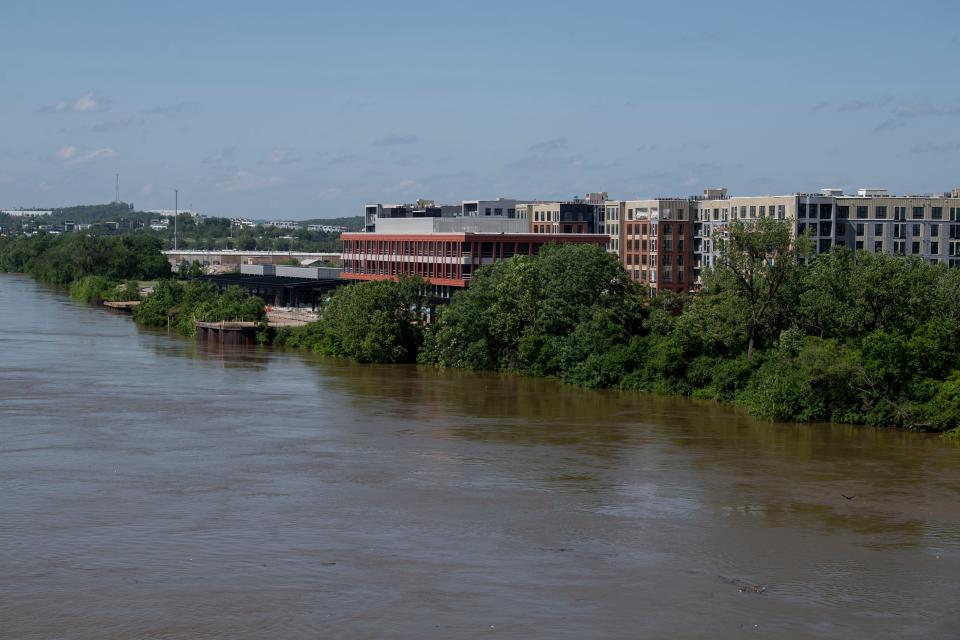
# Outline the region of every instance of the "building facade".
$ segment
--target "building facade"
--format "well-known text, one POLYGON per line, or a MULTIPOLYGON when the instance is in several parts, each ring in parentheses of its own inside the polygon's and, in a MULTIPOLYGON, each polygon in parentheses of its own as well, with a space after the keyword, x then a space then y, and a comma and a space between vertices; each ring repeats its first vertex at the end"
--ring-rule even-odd
POLYGON ((469 217, 504 217, 510 219, 522 217, 518 215, 518 205, 520 204, 517 200, 504 198, 499 198, 495 200, 464 200, 461 204, 462 215, 469 217))
POLYGON ((342 278, 352 280, 378 280, 395 278, 402 275, 417 275, 428 281, 433 288, 433 294, 440 298, 449 298, 452 291, 466 287, 478 268, 519 255, 535 255, 546 245, 559 242, 605 246, 607 238, 599 235, 564 235, 521 233, 476 233, 470 232, 448 233, 437 232, 419 233, 359 233, 342 233, 342 278))
POLYGON ((846 195, 835 189, 826 189, 819 193, 752 197, 726 197, 699 200, 696 204, 695 245, 697 278, 703 269, 715 266, 718 255, 717 239, 732 220, 749 221, 767 217, 788 221, 795 236, 806 235, 812 240, 815 253, 827 253, 835 246, 845 246, 855 250, 919 257, 932 263, 942 262, 951 266, 960 266, 960 189, 940 195, 894 196, 881 189, 859 189, 856 195, 846 195))
POLYGON ((534 233, 557 234, 594 234, 599 233, 599 217, 602 210, 602 205, 579 200, 547 202, 541 201, 526 203, 524 215, 530 224, 530 230, 534 233))

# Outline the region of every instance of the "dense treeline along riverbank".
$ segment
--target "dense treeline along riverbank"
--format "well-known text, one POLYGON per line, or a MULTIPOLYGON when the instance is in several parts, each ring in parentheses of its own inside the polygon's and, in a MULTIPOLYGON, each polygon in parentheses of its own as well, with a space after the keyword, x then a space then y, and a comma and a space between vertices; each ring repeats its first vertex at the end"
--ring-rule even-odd
POLYGON ((685 299, 671 295, 651 299, 634 284, 615 257, 594 247, 566 245, 551 247, 536 257, 519 257, 481 269, 467 290, 459 292, 428 328, 417 326, 415 310, 421 302, 417 281, 367 283, 338 291, 318 324, 278 333, 276 342, 372 362, 412 362, 484 370, 502 370, 557 378, 576 385, 681 394, 743 404, 754 415, 777 420, 843 422, 939 431, 956 429, 960 421, 960 271, 914 259, 844 250, 801 260, 806 243, 792 240, 787 226, 763 219, 750 228, 733 224, 719 265, 707 274, 702 291, 685 299))
POLYGON ((83 233, 52 235, 41 233, 33 236, 7 237, 0 238, 0 271, 25 273, 44 283, 59 285, 68 285, 87 276, 100 276, 114 281, 129 280, 147 280, 170 277, 171 273, 169 263, 162 253, 160 240, 150 236, 129 234, 118 236, 99 236, 83 233))
POLYGON ((42 234, 26 237, 0 239, 0 271, 26 273, 45 283, 57 285, 68 285, 72 297, 85 302, 110 300, 129 301, 140 299, 139 281, 155 281, 151 292, 134 311, 134 319, 142 325, 157 327, 169 326, 185 336, 194 336, 194 321, 239 320, 261 322, 265 319, 263 301, 235 286, 220 294, 213 283, 204 281, 178 281, 173 279, 169 263, 161 251, 160 241, 153 237, 131 234, 112 237, 102 237, 79 233, 61 236, 42 234))
MULTIPOLYGON (((423 282, 415 279, 363 283, 337 290, 324 307, 320 321, 296 329, 260 330, 260 341, 369 362, 405 362, 552 377, 586 387, 628 389, 694 396, 741 404, 755 415, 776 420, 845 422, 957 433, 960 422, 960 271, 912 259, 838 249, 803 260, 805 242, 791 240, 789 228, 775 221, 762 219, 749 228, 732 224, 718 266, 707 273, 702 291, 688 297, 664 295, 652 299, 630 279, 616 257, 591 246, 557 245, 535 257, 520 256, 482 269, 428 327, 421 322, 423 282)), ((22 244, 0 244, 0 268, 23 271, 49 282, 64 283, 90 275, 121 280, 148 276, 154 263, 149 248, 131 254, 123 238, 106 248, 71 240, 67 245, 39 243, 28 252, 22 244), (82 255, 84 248, 106 252, 94 261, 82 255), (62 261, 72 261, 72 268, 55 266, 62 261)), ((262 301, 236 289, 219 295, 209 282, 161 280, 136 310, 134 320, 149 326, 171 326, 184 335, 193 335, 193 320, 264 320, 262 301)))

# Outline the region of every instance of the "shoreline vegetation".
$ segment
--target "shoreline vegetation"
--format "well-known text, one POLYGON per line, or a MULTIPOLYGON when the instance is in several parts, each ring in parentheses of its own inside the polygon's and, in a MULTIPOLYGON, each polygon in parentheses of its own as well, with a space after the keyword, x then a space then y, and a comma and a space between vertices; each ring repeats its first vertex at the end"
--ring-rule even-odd
POLYGON ((835 249, 829 254, 809 254, 805 239, 791 239, 788 226, 766 218, 750 225, 732 224, 721 246, 721 262, 705 273, 702 290, 690 295, 661 294, 651 298, 627 273, 616 257, 594 246, 560 244, 547 247, 537 256, 518 256, 480 269, 468 289, 458 292, 428 326, 423 323, 425 282, 416 278, 358 283, 335 291, 323 307, 320 320, 298 328, 268 329, 261 300, 236 287, 219 294, 212 283, 199 280, 176 281, 158 246, 124 236, 105 238, 73 235, 63 239, 37 237, 0 242, 0 271, 21 271, 49 284, 69 284, 74 298, 87 301, 132 295, 136 280, 158 280, 134 312, 134 321, 147 326, 168 326, 187 336, 193 335, 193 320, 250 320, 262 323, 257 342, 374 363, 417 363, 441 367, 510 372, 545 377, 588 388, 609 388, 705 398, 744 406, 751 415, 770 420, 805 422, 826 421, 939 432, 960 439, 960 270, 911 258, 835 249))

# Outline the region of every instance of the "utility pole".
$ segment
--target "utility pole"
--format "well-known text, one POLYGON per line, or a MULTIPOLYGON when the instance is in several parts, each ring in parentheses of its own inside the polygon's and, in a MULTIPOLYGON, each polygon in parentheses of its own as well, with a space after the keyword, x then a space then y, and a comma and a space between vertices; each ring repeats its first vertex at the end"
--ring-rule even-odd
POLYGON ((115 197, 115 202, 119 203, 120 202, 119 191, 119 173, 117 173, 116 176, 115 197))
POLYGON ((177 229, 178 207, 178 189, 174 189, 175 195, 175 218, 174 241, 174 250, 177 251, 177 229))

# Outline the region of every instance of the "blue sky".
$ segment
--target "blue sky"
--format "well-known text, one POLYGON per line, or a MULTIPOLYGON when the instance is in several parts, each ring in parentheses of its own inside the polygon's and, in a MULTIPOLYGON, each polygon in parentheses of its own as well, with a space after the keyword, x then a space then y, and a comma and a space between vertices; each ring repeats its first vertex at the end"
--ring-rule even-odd
POLYGON ((737 194, 778 193, 833 187, 881 186, 897 192, 940 192, 960 185, 960 5, 956 1, 834 2, 480 2, 25 2, 2 0, 0 12, 0 207, 51 206, 111 201, 115 172, 121 175, 121 197, 141 208, 169 208, 178 187, 181 205, 212 214, 299 219, 358 214, 364 202, 402 202, 424 197, 450 202, 474 198, 565 198, 599 189, 621 198, 696 194, 706 187, 725 186, 737 194))

